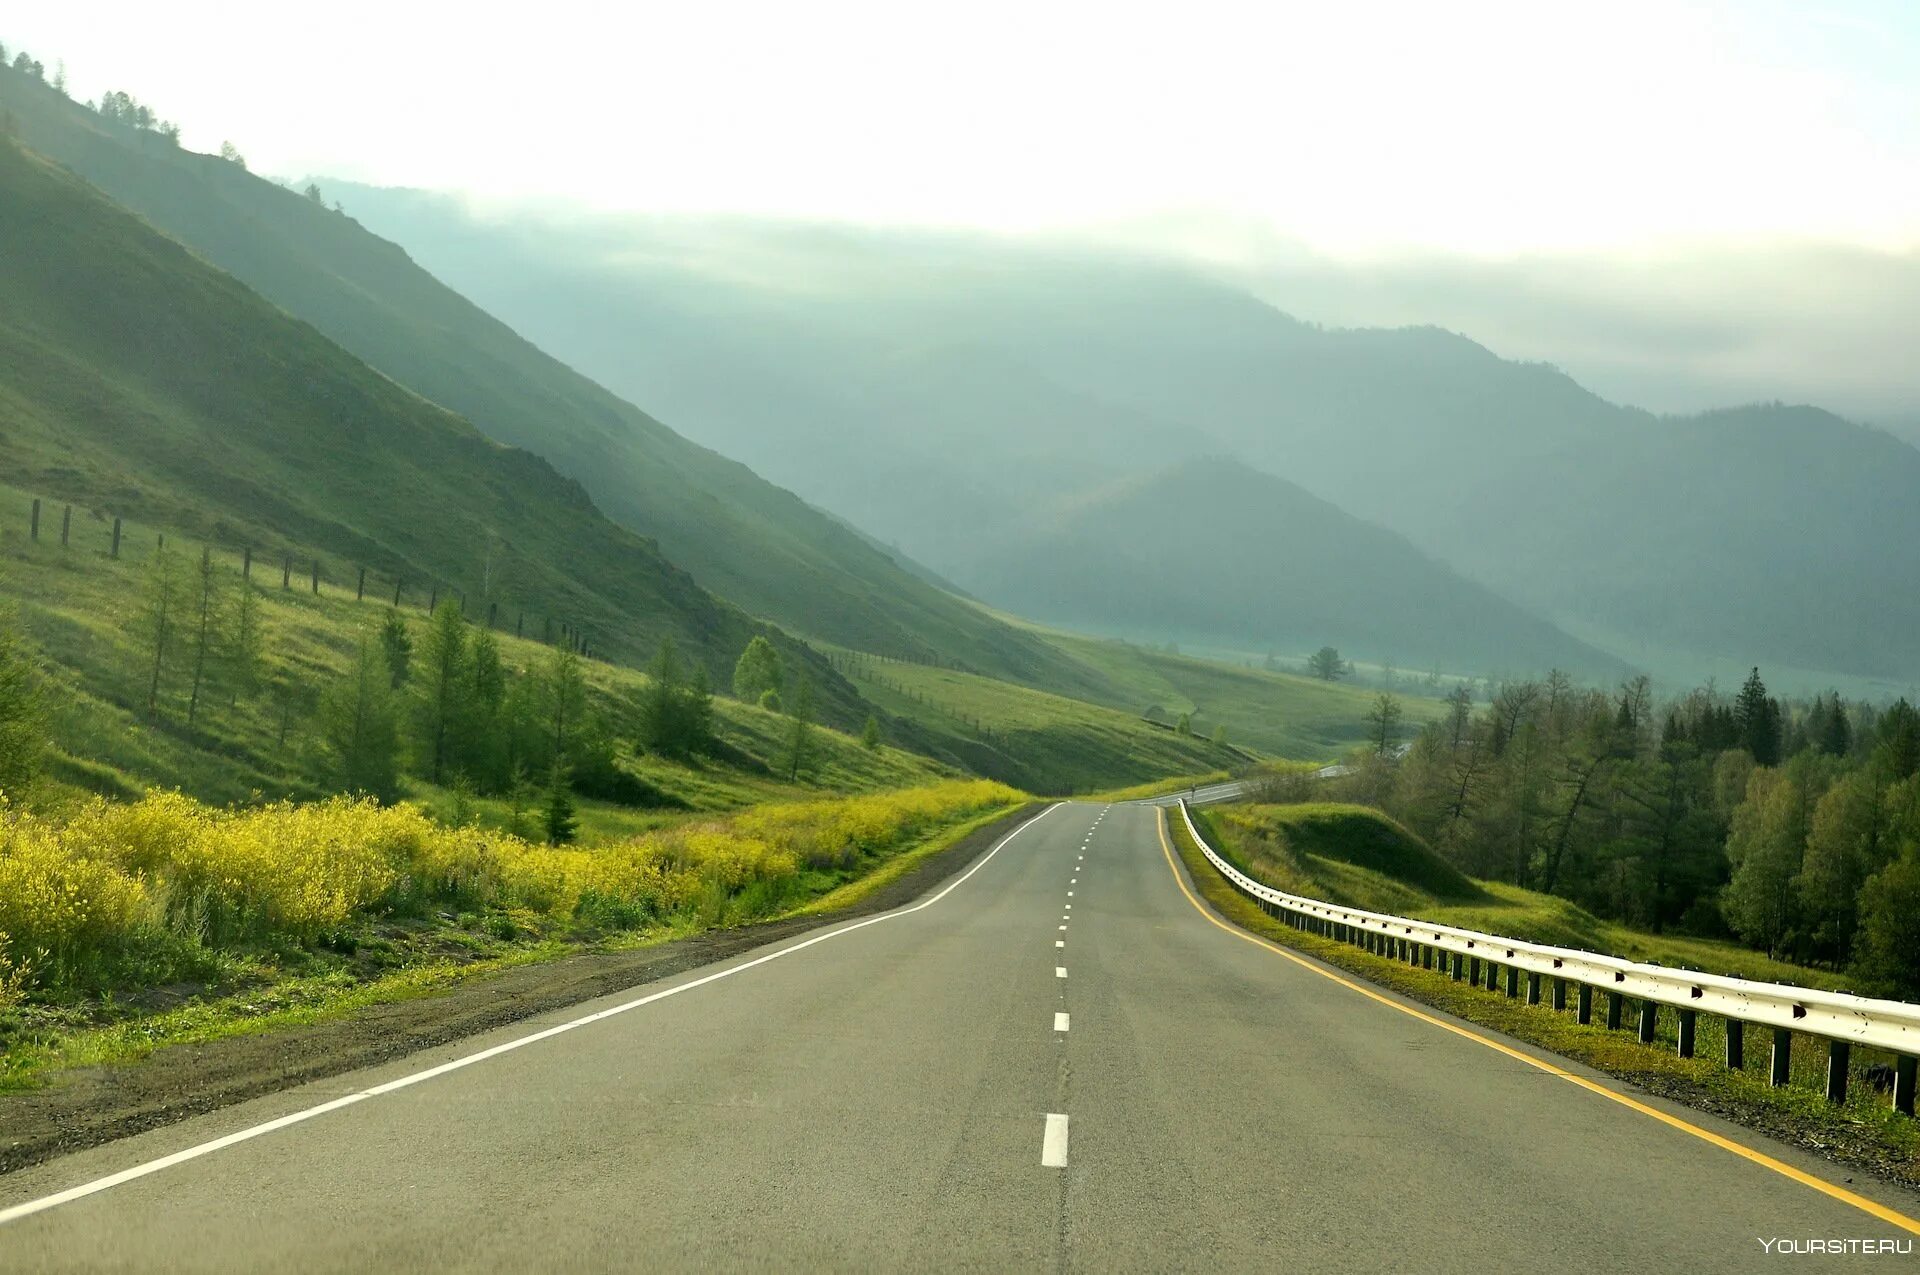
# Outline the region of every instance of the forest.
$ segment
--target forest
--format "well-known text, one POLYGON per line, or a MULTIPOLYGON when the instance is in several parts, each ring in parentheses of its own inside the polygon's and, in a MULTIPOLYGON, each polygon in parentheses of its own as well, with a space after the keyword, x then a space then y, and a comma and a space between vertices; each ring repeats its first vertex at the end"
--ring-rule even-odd
POLYGON ((1769 955, 1848 972, 1866 993, 1920 995, 1920 713, 1904 698, 1883 706, 1845 701, 1835 692, 1788 704, 1770 694, 1757 667, 1731 698, 1710 685, 1661 702, 1644 676, 1609 690, 1579 687, 1564 673, 1500 684, 1483 703, 1464 685, 1452 694, 1449 711, 1396 756, 1387 722, 1348 774, 1333 781, 1339 795, 1383 808, 1469 874, 1563 896, 1598 914, 1641 928, 1739 939, 1769 955))

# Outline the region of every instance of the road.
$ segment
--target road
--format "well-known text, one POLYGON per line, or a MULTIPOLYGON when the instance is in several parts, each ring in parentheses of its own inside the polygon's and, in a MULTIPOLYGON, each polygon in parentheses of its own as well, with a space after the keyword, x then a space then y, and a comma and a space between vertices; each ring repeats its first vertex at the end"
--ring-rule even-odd
MULTIPOLYGON (((1052 1269, 1125 1270, 1417 1269, 1426 1272, 1591 1269, 1745 1270, 1765 1255, 1756 1237, 1912 1239, 1911 1233, 1781 1172, 1839 1180, 1815 1159, 1690 1113, 1683 1119, 1783 1163, 1774 1168, 1560 1078, 1251 940, 1202 912, 1173 868, 1151 804, 1052 808, 931 897, 904 909, 442 1049, 245 1104, 0 1178, 0 1214, 122 1174, 128 1179, 0 1224, 0 1270, 1052 1269)), ((1859 1184, 1852 1189, 1911 1214, 1911 1199, 1859 1184)))

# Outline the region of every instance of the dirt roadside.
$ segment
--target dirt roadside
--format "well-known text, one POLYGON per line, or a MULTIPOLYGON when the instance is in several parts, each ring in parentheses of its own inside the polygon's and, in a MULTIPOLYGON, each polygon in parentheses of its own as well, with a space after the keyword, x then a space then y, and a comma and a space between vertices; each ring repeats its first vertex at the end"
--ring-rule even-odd
POLYGON ((634 951, 589 953, 512 969, 454 986, 444 994, 379 1006, 347 1019, 160 1050, 141 1062, 63 1072, 47 1088, 0 1097, 0 1174, 296 1085, 383 1062, 523 1019, 665 978, 810 931, 904 906, 954 875, 1012 830, 1046 809, 1049 803, 1034 803, 973 831, 845 910, 709 932, 634 951))

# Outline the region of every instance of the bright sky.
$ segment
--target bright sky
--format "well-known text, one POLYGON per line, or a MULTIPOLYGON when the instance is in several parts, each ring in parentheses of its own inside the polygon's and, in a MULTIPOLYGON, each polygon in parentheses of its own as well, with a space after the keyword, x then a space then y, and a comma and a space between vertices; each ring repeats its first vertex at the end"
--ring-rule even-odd
POLYGON ((124 88, 184 125, 186 145, 209 151, 231 137, 259 172, 318 173, 509 199, 577 201, 605 208, 737 212, 1021 230, 1193 214, 1248 219, 1331 252, 1367 255, 1417 248, 1491 254, 1643 244, 1656 238, 1809 236, 1912 250, 1920 235, 1920 3, 1753 0, 1258 3, 845 0, 597 3, 567 0, 508 8, 393 0, 298 5, 214 0, 27 0, 0 13, 0 42, 66 65, 76 98, 124 88))

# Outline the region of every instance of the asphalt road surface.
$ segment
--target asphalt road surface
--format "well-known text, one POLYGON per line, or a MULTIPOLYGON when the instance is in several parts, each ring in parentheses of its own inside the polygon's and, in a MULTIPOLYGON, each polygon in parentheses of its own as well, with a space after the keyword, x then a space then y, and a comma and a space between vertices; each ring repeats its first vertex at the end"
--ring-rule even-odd
MULTIPOLYGON (((1338 982, 1224 927, 1192 902, 1165 849, 1152 805, 1054 807, 919 904, 391 1064, 302 1087, 0 1178, 0 1270, 1084 1269, 1089 1270, 1750 1270, 1765 1238, 1913 1240, 1900 1224, 1338 982)), ((1841 1181, 1829 1165, 1699 1115, 1683 1118, 1825 1182, 1841 1181)), ((1913 1257, 1793 1258, 1796 1265, 1912 1270, 1913 1257)), ((1851 1189, 1909 1215, 1910 1198, 1858 1183, 1851 1189)))

